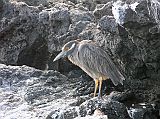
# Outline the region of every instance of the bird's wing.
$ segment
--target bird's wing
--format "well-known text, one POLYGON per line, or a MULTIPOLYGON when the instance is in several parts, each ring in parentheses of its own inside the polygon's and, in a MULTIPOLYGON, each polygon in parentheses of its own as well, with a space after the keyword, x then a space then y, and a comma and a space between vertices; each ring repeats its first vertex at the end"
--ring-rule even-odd
POLYGON ((101 73, 106 76, 110 78, 114 84, 114 85, 118 85, 118 83, 121 83, 123 86, 123 80, 125 80, 125 79, 121 73, 119 71, 113 62, 110 58, 108 54, 97 45, 93 43, 82 43, 81 45, 81 42, 78 48, 78 56, 79 60, 83 66, 85 66, 94 71, 96 71, 101 73))

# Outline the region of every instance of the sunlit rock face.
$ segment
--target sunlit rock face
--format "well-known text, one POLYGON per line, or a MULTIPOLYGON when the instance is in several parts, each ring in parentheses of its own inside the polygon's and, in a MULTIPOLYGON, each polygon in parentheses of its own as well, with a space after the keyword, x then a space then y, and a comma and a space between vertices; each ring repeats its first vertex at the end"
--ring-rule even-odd
MULTIPOLYGON (((160 39, 159 41, 160 35, 160 4, 159 0, 120 0, 52 0, 0 0, 0 63, 11 65, 28 65, 26 66, 14 67, 1 65, 0 81, 2 98, 8 100, 4 103, 3 101, 0 105, 2 108, 2 115, 6 108, 11 107, 15 104, 18 108, 18 110, 27 110, 27 111, 22 113, 27 113, 29 119, 31 114, 32 115, 40 117, 46 117, 49 119, 55 118, 63 114, 69 119, 74 118, 78 118, 79 112, 79 106, 84 102, 91 102, 87 100, 91 98, 89 94, 93 92, 95 83, 78 68, 66 60, 66 59, 53 63, 53 60, 60 51, 63 45, 67 42, 78 38, 83 39, 87 39, 95 41, 109 54, 119 69, 124 75, 126 79, 123 86, 114 87, 109 80, 103 83, 104 85, 103 95, 108 94, 113 91, 119 91, 129 90, 129 93, 126 91, 126 96, 122 95, 115 105, 121 103, 129 106, 130 118, 137 119, 137 115, 141 115, 142 118, 146 118, 153 117, 159 119, 158 114, 160 93, 160 83, 159 79, 160 75, 160 39), (65 77, 59 73, 52 71, 45 72, 37 69, 45 70, 50 69, 57 70, 67 75, 65 77), (47 109, 46 116, 37 114, 43 107, 42 112, 45 110, 45 105, 47 109), (59 108, 64 108, 63 106, 70 105, 71 101, 73 107, 68 107, 61 111, 59 108), (67 103, 62 103, 65 101, 60 99, 62 98, 67 99, 67 103), (139 106, 139 103, 145 103, 144 106, 139 106), (132 107, 131 103, 136 103, 137 105, 132 107), (22 104, 30 107, 25 109, 22 104), (70 96, 74 96, 73 100, 69 98, 70 96), (37 108, 38 108, 38 112, 34 113, 37 108), (6 104, 7 101, 12 103, 6 104), (33 112, 29 111, 34 108, 33 112), (69 87, 66 92, 66 87, 69 87), (65 104, 60 107, 61 104, 65 104), (148 108, 145 110, 142 108, 148 108), (35 107, 35 105, 40 107, 35 107), (29 106, 34 105, 33 107, 29 106)), ((94 108, 91 113, 86 114, 86 107, 81 110, 89 118, 93 118, 94 116, 94 108)), ((16 110, 9 108, 7 115, 12 115, 16 110)), ((103 118, 108 118, 110 115, 106 112, 103 118)), ((96 106, 92 102, 92 107, 96 106)), ((107 96, 104 97, 108 100, 107 96)))
MULTIPOLYGON (((0 62, 2 63, 16 65, 26 65, 35 67, 39 69, 54 69, 63 71, 62 66, 69 66, 74 69, 74 66, 68 63, 61 63, 65 61, 61 61, 58 63, 52 64, 52 61, 55 56, 60 51, 62 46, 67 42, 78 38, 94 40, 108 52, 111 56, 115 57, 115 62, 118 62, 120 69, 124 68, 123 69, 126 75, 136 78, 144 79, 148 77, 156 79, 159 75, 159 47, 158 49, 159 41, 159 2, 155 0, 147 1, 131 1, 106 1, 100 2, 96 1, 96 8, 92 11, 82 5, 80 7, 79 2, 71 2, 65 1, 62 3, 50 4, 47 8, 42 4, 38 6, 29 6, 23 2, 2 2, 1 9, 1 18, 0 22, 1 30, 0 35, 1 39, 0 44, 0 62)), ((67 69, 63 70, 67 71, 67 69)))
MULTIPOLYGON (((44 63, 45 60, 41 62, 43 64, 40 66, 36 66, 36 62, 33 64, 32 60, 33 61, 35 57, 35 55, 39 55, 36 46, 33 46, 34 42, 38 42, 39 46, 41 44, 42 46, 42 42, 45 42, 43 39, 40 34, 43 32, 41 31, 40 31, 38 23, 38 18, 40 10, 38 8, 34 7, 29 7, 26 3, 20 2, 6 2, 1 12, 1 19, 0 23, 1 27, 0 38, 1 36, 0 45, 0 61, 1 63, 17 65, 18 63, 21 64, 21 60, 23 60, 22 62, 27 65, 34 66, 38 68, 42 68, 40 67, 45 64, 44 63), (22 59, 21 57, 22 55, 26 55, 26 61, 24 61, 24 56, 22 59), (31 55, 34 51, 34 56, 32 55, 31 57, 31 55), (24 52, 24 54, 21 55, 21 52, 24 52), (30 51, 30 54, 27 52, 30 51), (28 55, 28 59, 27 57, 28 55)), ((44 43, 42 47, 44 47, 39 49, 42 50, 47 50, 47 47, 44 46, 45 43, 44 43)), ((44 54, 44 57, 47 57, 47 55, 45 56, 44 54)), ((38 56, 40 59, 41 55, 40 57, 38 56)))
POLYGON ((142 79, 149 78, 157 79, 159 76, 159 50, 160 50, 158 46, 160 45, 159 38, 160 31, 159 30, 159 15, 160 7, 159 2, 155 0, 151 1, 139 1, 129 4, 124 3, 119 1, 113 4, 113 8, 112 9, 113 15, 116 20, 116 21, 120 26, 123 31, 119 30, 122 41, 121 45, 118 46, 122 48, 117 48, 117 52, 123 61, 126 61, 125 66, 128 71, 129 74, 136 78, 142 79))
MULTIPOLYGON (((112 30, 107 30, 109 27, 104 27, 104 24, 101 28, 105 30, 105 32, 111 32, 113 36, 119 36, 118 38, 118 42, 113 42, 115 39, 112 40, 113 44, 115 44, 111 48, 116 57, 118 57, 119 61, 120 64, 124 67, 125 73, 131 80, 127 80, 126 83, 125 87, 130 87, 131 90, 136 90, 140 93, 135 93, 139 99, 140 100, 146 99, 148 98, 144 95, 138 95, 141 94, 152 92, 155 92, 156 95, 158 95, 158 90, 154 90, 159 88, 159 65, 160 67, 159 60, 160 53, 159 44, 160 46, 159 37, 160 34, 159 29, 159 12, 160 8, 159 3, 157 0, 143 1, 144 0, 138 1, 138 0, 133 2, 128 0, 129 1, 123 2, 125 1, 118 1, 113 3, 112 11, 114 19, 118 25, 117 26, 118 31, 118 35, 114 35, 116 34, 110 31, 112 30), (145 90, 149 90, 147 92, 143 91, 145 90)), ((111 21, 106 18, 102 17, 101 19, 101 23, 105 22, 109 22, 111 21)), ((152 95, 149 100, 151 99, 153 101, 154 96, 152 95)), ((113 25, 111 26, 115 26, 117 25, 113 25)))
POLYGON ((55 110, 61 108, 59 107, 64 108, 75 100, 73 99, 75 98, 71 98, 72 93, 70 89, 73 89, 69 85, 72 83, 67 83, 67 77, 55 71, 45 71, 37 70, 37 69, 26 66, 8 66, 0 64, 0 101, 1 99, 0 106, 0 118, 3 119, 10 119, 14 118, 19 119, 29 119, 34 118, 43 119, 47 117, 47 116, 51 111, 53 109, 55 110))
POLYGON ((14 119, 12 118, 20 119, 30 119, 34 118, 42 119, 46 118, 47 119, 57 119, 61 118, 70 119, 85 117, 90 117, 91 118, 95 117, 100 118, 98 117, 103 117, 103 119, 111 118, 118 119, 130 119, 126 109, 126 106, 118 101, 126 99, 125 95, 123 99, 121 99, 121 92, 116 96, 114 95, 106 96, 102 99, 95 98, 91 99, 90 93, 93 92, 94 88, 93 81, 83 75, 82 72, 77 72, 73 77, 73 73, 67 76, 65 76, 56 71, 49 70, 45 71, 39 70, 31 67, 25 66, 8 66, 0 64, 0 101, 1 99, 0 106, 0 119, 14 119))

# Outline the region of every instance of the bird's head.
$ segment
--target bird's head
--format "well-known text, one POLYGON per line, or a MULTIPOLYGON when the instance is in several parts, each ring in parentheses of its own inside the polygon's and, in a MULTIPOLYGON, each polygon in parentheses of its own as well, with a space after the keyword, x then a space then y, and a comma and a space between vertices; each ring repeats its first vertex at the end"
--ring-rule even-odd
POLYGON ((53 62, 59 60, 61 58, 68 57, 70 54, 71 56, 71 54, 74 50, 78 42, 77 40, 73 40, 75 41, 71 41, 67 43, 62 47, 62 51, 57 55, 53 61, 53 62))

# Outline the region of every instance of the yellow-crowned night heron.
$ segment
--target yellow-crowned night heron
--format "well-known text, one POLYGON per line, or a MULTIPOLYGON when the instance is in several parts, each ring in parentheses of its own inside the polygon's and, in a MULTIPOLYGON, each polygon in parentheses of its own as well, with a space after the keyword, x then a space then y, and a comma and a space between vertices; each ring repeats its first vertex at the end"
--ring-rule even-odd
POLYGON ((55 61, 61 58, 66 57, 74 64, 78 66, 83 70, 91 77, 94 79, 95 83, 94 98, 96 95, 96 94, 98 87, 98 83, 99 85, 99 90, 98 97, 101 97, 102 93, 101 89, 102 85, 102 81, 110 78, 115 86, 119 84, 117 83, 121 83, 123 86, 123 80, 125 80, 125 79, 121 73, 119 71, 115 65, 112 61, 108 54, 100 47, 94 42, 90 40, 84 40, 80 41, 78 40, 74 40, 65 44, 62 49, 62 52, 59 53, 53 61, 55 61))

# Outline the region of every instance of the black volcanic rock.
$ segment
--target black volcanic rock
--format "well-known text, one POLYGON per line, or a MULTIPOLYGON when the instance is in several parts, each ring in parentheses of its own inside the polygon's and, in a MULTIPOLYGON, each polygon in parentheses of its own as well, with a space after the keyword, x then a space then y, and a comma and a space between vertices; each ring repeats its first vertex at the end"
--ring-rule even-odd
POLYGON ((110 119, 108 118, 115 119, 130 119, 130 118, 127 112, 126 107, 122 104, 116 101, 114 101, 106 97, 102 98, 104 99, 99 99, 95 98, 88 100, 84 102, 78 107, 74 107, 68 108, 62 111, 57 110, 53 112, 51 112, 47 119, 56 119, 65 117, 63 118, 67 119, 90 119, 94 118, 103 119, 110 119))
POLYGON ((89 115, 93 114, 93 113, 96 109, 100 109, 104 114, 105 115, 109 116, 108 117, 108 118, 119 119, 130 119, 130 118, 127 112, 126 107, 122 104, 116 101, 114 101, 108 98, 105 99, 105 97, 102 99, 96 99, 96 98, 89 100, 85 102, 80 105, 80 112, 79 112, 81 116, 89 115))
MULTIPOLYGON (((1 92, 0 97, 6 98, 10 102, 9 107, 16 105, 20 105, 19 103, 35 106, 43 106, 50 105, 54 106, 54 109, 47 107, 47 116, 50 112, 51 116, 55 111, 60 109, 55 109, 58 104, 64 106, 68 105, 67 100, 65 105, 60 99, 65 98, 72 102, 73 106, 65 109, 69 119, 71 115, 78 119, 75 105, 79 107, 83 102, 87 101, 91 98, 90 95, 94 89, 94 81, 88 77, 76 66, 70 63, 68 60, 64 59, 53 63, 53 60, 60 51, 63 45, 67 42, 78 38, 83 39, 89 39, 98 43, 110 56, 126 79, 123 86, 119 85, 115 86, 108 80, 103 82, 104 85, 103 94, 112 92, 110 96, 112 101, 116 101, 115 105, 120 102, 126 105, 130 108, 132 104, 137 104, 147 102, 147 105, 155 105, 154 108, 144 110, 142 107, 132 107, 131 110, 138 109, 138 113, 133 112, 136 116, 140 111, 140 115, 146 116, 145 118, 151 117, 153 115, 154 118, 159 118, 157 112, 159 106, 160 90, 160 83, 159 79, 160 75, 160 39, 160 4, 158 0, 124 0, 120 1, 112 0, 48 0, 15 0, 11 1, 5 0, 0 0, 0 63, 6 64, 1 66, 0 80, 1 92), (84 95, 88 97, 76 102, 75 102, 65 96, 74 97, 73 100, 77 97, 83 97, 84 95), (67 75, 64 76, 57 72, 46 70, 49 69, 53 69, 65 74, 67 75), (114 93, 111 91, 121 91, 122 93, 114 93), (5 91, 9 89, 10 94, 5 91), (19 94, 25 94, 26 95, 19 96, 19 94), (5 65, 14 65, 16 66, 7 66, 5 65)), ((90 118, 94 117, 94 115, 86 115, 90 118)))
POLYGON ((70 78, 63 75, 56 71, 48 70, 50 71, 44 71, 33 68, 26 66, 7 66, 0 63, 0 93, 1 91, 0 98, 1 101, 0 104, 1 109, 6 106, 7 107, 2 109, 4 110, 0 110, 0 112, 3 112, 0 118, 5 118, 10 115, 13 118, 20 118, 20 119, 24 118, 26 113, 29 114, 27 118, 35 118, 35 115, 42 118, 53 119, 65 117, 65 119, 73 119, 77 117, 82 117, 93 114, 93 111, 97 108, 103 109, 104 113, 104 118, 106 114, 109 117, 113 117, 112 116, 116 118, 116 111, 123 117, 128 118, 127 115, 125 106, 117 101, 111 100, 111 98, 104 97, 104 100, 100 100, 96 98, 90 99, 91 97, 83 89, 79 94, 83 95, 75 97, 74 92, 75 88, 79 85, 81 86, 81 90, 84 86, 86 88, 87 84, 82 85, 83 82, 81 78, 77 77, 76 79, 70 78), (16 111, 17 109, 23 112, 19 113, 18 111, 13 114, 12 115, 12 111, 16 111), (88 113, 89 108, 92 113, 88 113), (9 107, 12 107, 12 109, 8 110, 9 107), (7 115, 4 114, 7 112, 7 115), (96 106, 98 103, 98 107, 96 106))

